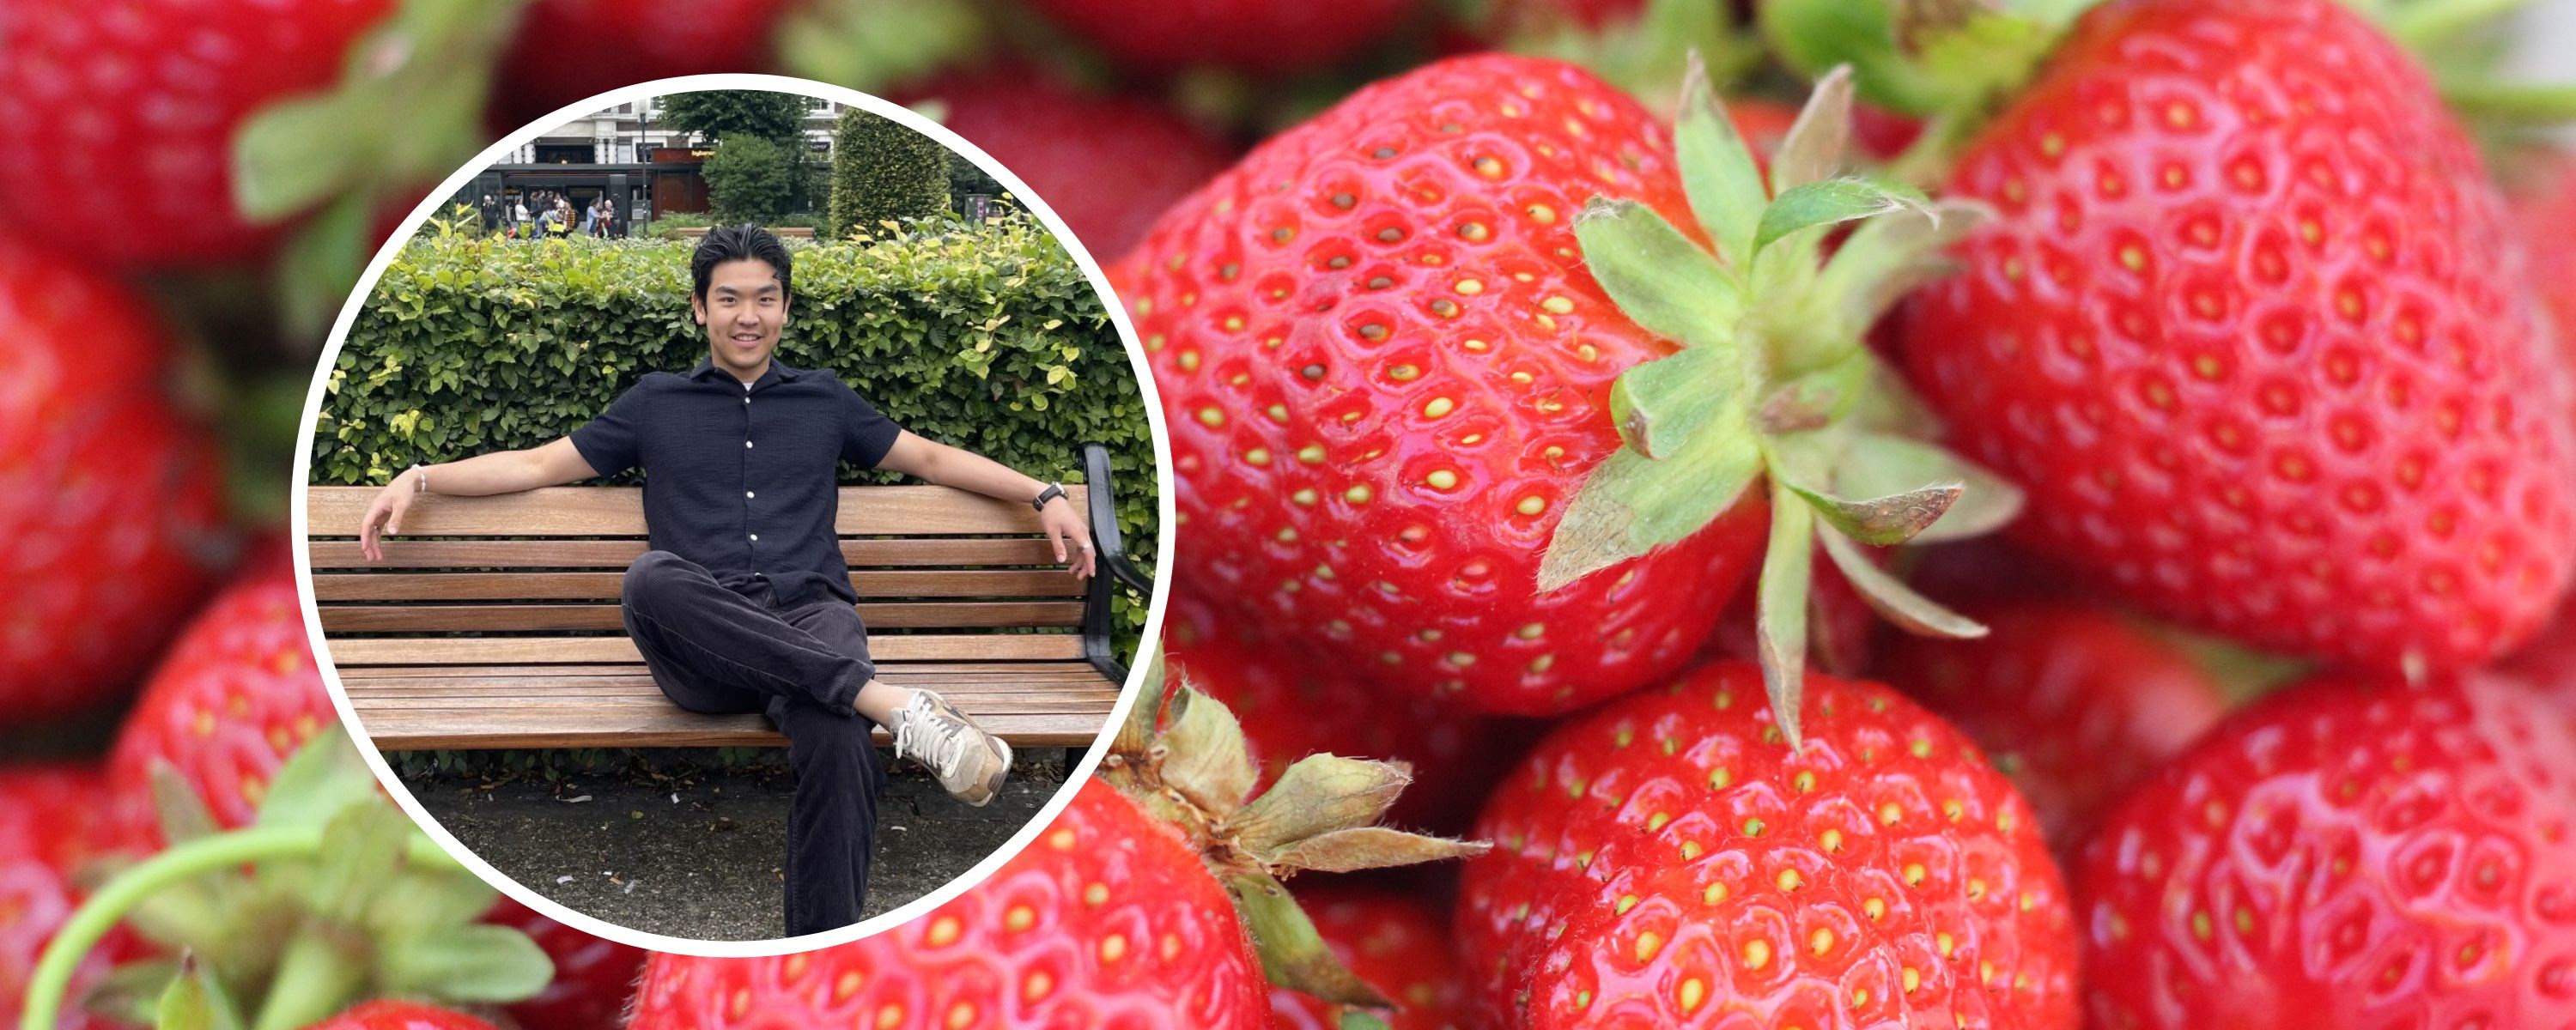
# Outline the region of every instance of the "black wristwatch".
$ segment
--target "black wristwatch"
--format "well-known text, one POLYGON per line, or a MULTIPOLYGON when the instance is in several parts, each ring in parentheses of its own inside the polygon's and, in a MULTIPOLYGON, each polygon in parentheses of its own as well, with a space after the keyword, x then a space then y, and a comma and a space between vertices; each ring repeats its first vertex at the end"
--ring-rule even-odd
POLYGON ((1034 509, 1042 512, 1046 504, 1051 500, 1065 496, 1065 491, 1060 484, 1049 484, 1031 502, 1034 509))

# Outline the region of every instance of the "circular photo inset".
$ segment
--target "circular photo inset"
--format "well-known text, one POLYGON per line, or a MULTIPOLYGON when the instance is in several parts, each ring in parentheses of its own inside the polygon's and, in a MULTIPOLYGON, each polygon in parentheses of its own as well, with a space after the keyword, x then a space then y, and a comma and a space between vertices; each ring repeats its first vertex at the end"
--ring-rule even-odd
POLYGON ((434 836, 538 910, 666 950, 841 933, 923 910, 1005 856, 1051 812, 1116 713, 1150 606, 1149 563, 1159 527, 1155 412, 1093 263, 1007 171, 907 110, 845 90, 754 76, 654 83, 602 96, 586 114, 519 131, 454 178, 426 221, 373 268, 318 371, 302 527, 321 649, 352 726, 434 836))

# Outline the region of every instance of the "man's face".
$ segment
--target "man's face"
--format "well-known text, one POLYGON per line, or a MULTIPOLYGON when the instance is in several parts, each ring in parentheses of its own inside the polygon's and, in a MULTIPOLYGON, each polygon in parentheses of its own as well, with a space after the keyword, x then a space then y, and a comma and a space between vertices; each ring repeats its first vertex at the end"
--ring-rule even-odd
POLYGON ((698 322, 708 329, 712 362, 747 382, 762 373, 779 340, 789 302, 772 266, 765 261, 753 258, 723 262, 713 267, 705 296, 691 301, 698 322))

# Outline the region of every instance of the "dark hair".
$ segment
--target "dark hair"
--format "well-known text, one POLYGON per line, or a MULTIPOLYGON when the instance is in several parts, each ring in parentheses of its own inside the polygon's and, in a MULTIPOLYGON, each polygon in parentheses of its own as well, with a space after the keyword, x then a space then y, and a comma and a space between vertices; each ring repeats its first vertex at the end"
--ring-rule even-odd
POLYGON ((784 245, 773 235, 756 224, 718 226, 708 232, 694 250, 691 261, 694 297, 703 301, 709 288, 713 268, 719 264, 735 260, 758 259, 770 264, 781 287, 783 297, 792 296, 792 261, 784 245))

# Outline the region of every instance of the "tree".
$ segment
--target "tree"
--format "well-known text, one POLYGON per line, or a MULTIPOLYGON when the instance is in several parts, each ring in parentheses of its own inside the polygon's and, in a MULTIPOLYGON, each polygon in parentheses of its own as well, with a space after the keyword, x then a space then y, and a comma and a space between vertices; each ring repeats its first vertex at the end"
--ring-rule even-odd
POLYGON ((788 212, 802 188, 798 154, 783 149, 776 143, 757 135, 738 135, 724 139, 701 167, 708 187, 712 213, 718 223, 769 222, 788 212))
POLYGON ((854 228, 877 233, 880 221, 935 217, 949 212, 949 153, 943 145, 898 123, 856 108, 844 110, 836 127, 832 163, 832 188, 826 223, 831 238, 846 237, 854 228))
POLYGON ((812 98, 797 94, 760 90, 714 90, 673 94, 660 98, 662 122, 673 128, 694 133, 719 141, 740 136, 755 136, 777 142, 791 141, 801 136, 803 119, 815 103, 812 98))

